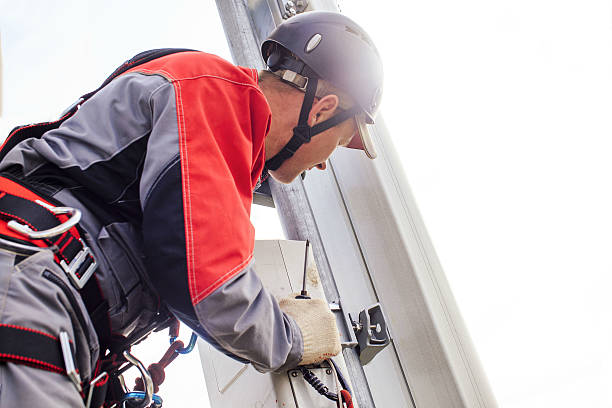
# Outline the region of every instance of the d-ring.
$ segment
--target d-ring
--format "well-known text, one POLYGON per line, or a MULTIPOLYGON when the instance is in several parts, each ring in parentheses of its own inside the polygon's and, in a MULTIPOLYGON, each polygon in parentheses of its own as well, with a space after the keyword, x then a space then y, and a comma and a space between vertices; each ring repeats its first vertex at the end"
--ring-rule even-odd
POLYGON ((34 231, 28 225, 21 224, 14 220, 9 221, 7 225, 9 228, 31 239, 43 239, 59 235, 67 231, 76 225, 81 220, 81 211, 75 208, 69 207, 55 207, 36 199, 36 203, 46 208, 54 214, 56 215, 65 214, 69 214, 70 218, 66 221, 55 227, 41 231, 34 231))

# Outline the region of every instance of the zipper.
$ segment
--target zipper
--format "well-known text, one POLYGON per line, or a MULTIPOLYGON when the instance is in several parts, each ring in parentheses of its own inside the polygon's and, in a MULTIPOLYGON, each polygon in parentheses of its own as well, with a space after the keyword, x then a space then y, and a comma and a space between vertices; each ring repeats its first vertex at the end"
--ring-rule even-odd
POLYGON ((89 333, 88 327, 84 316, 77 300, 74 294, 65 282, 60 278, 54 274, 47 270, 43 271, 43 277, 57 285, 63 292, 66 296, 73 309, 80 324, 84 333, 89 333))

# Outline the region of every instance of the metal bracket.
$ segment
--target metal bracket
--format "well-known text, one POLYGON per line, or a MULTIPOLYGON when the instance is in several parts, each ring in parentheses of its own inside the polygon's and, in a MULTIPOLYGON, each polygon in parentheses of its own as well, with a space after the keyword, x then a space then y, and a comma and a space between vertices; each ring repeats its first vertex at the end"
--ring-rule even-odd
POLYGON ((387 325, 386 319, 380 304, 376 303, 363 310, 359 314, 359 323, 352 322, 357 337, 358 343, 358 352, 360 359, 362 365, 366 365, 383 349, 390 344, 391 337, 387 325))
POLYGON ((308 0, 277 0, 278 8, 279 6, 280 13, 283 19, 287 19, 300 13, 304 12, 308 5, 308 0))
POLYGON ((366 365, 383 349, 390 344, 391 336, 387 326, 387 322, 380 303, 373 304, 359 312, 359 322, 354 321, 350 313, 345 312, 339 303, 330 303, 330 309, 335 313, 339 313, 341 318, 340 321, 344 323, 342 327, 339 326, 340 332, 349 339, 341 342, 342 349, 349 348, 356 348, 362 365, 366 365))

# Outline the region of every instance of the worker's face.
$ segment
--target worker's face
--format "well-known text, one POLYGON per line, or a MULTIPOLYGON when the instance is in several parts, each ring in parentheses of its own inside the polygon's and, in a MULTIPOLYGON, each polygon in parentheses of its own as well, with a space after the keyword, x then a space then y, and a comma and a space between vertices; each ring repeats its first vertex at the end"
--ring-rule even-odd
MULTIPOLYGON (((340 124, 312 137, 310 142, 302 145, 291 158, 287 159, 276 171, 270 171, 270 175, 278 181, 285 183, 290 183, 304 171, 316 168, 320 170, 325 170, 327 160, 336 148, 340 146, 345 146, 350 142, 353 137, 359 137, 357 133, 357 127, 354 119, 348 119, 340 124)), ((311 112, 311 121, 308 122, 311 126, 326 120, 336 112, 335 107, 331 115, 328 111, 321 112, 316 110, 317 106, 315 103, 311 112)), ((324 98, 319 102, 324 101, 324 98)))

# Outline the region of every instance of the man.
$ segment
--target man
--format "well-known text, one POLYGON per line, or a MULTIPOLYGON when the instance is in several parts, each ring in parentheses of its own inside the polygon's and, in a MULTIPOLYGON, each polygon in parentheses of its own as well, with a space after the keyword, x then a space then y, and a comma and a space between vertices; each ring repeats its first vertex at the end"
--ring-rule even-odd
MULTIPOLYGON (((171 50, 142 54, 127 62, 108 82, 41 137, 28 137, 29 126, 15 130, 3 147, 0 183, 0 300, 0 406, 83 406, 91 379, 116 368, 122 352, 153 329, 167 326, 171 317, 177 317, 205 339, 237 360, 251 362, 259 371, 281 371, 302 364, 317 363, 341 351, 335 321, 324 302, 305 299, 285 299, 278 303, 262 285, 253 266, 254 231, 249 219, 252 192, 265 172, 287 184, 307 169, 325 169, 325 162, 338 145, 360 148, 375 157, 364 123, 373 121, 381 94, 382 72, 379 56, 367 34, 349 19, 337 13, 315 12, 298 15, 277 28, 261 48, 270 71, 260 72, 233 65, 217 57, 202 52, 171 50), (76 370, 69 370, 73 358, 76 370)), ((109 392, 106 398, 115 401, 121 398, 109 392)))

